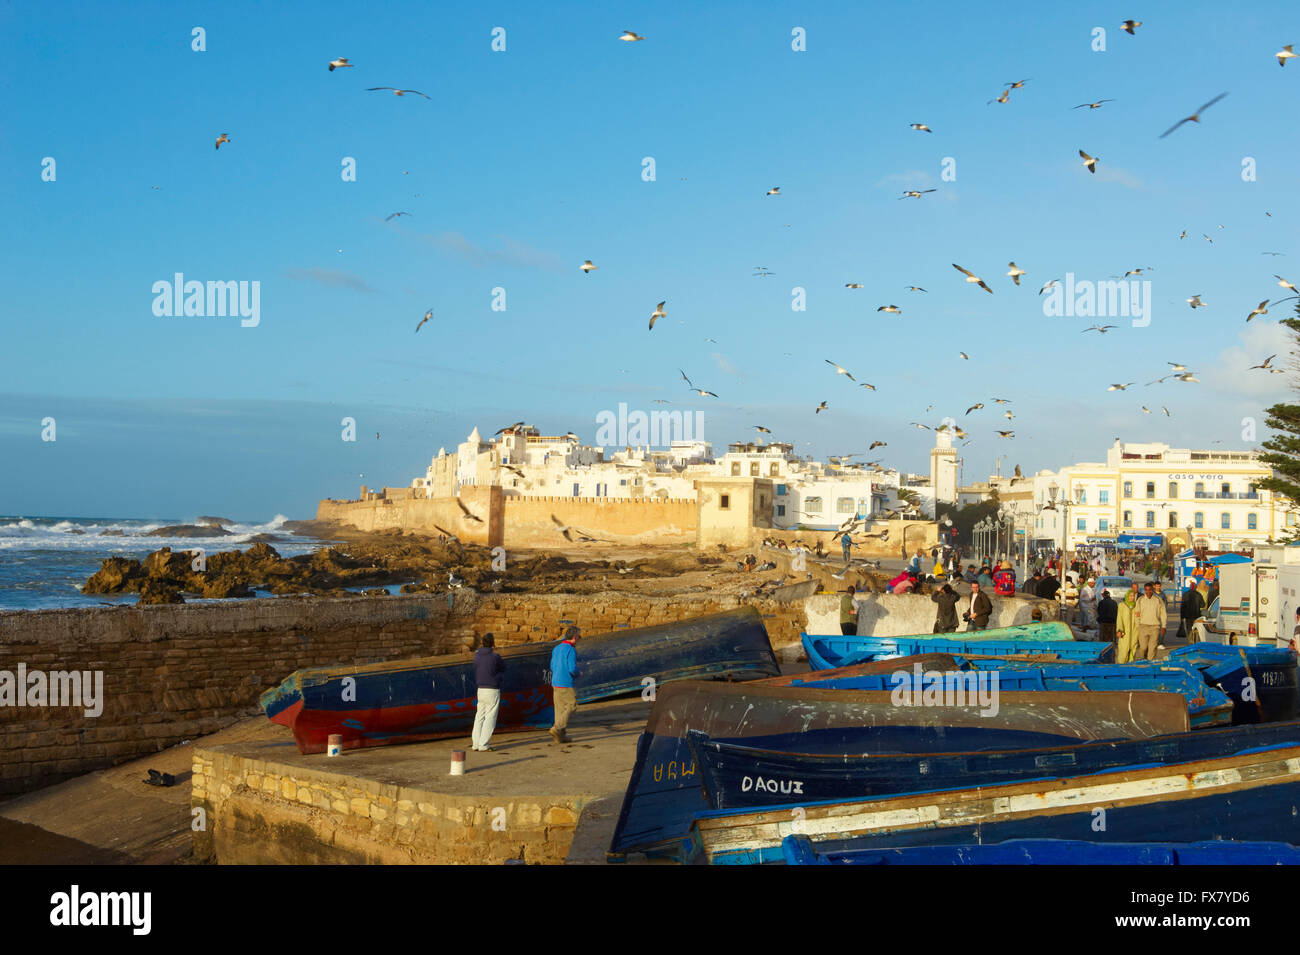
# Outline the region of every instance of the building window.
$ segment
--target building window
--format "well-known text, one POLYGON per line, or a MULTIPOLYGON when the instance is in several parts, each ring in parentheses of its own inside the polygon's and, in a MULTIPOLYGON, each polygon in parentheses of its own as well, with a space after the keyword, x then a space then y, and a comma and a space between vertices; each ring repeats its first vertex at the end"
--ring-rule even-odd
POLYGON ((1128 528, 1132 528, 1133 524, 1133 512, 1127 510, 1123 512, 1122 518, 1123 527, 1128 528))
POLYGON ((787 491, 787 486, 784 484, 778 484, 776 487, 776 493, 778 496, 782 496, 786 495, 787 491))
POLYGON ((627 482, 626 479, 620 479, 620 486, 626 486, 627 482))
POLYGON ((1204 512, 1196 512, 1194 515, 1194 527, 1197 529, 1204 529, 1204 512))
POLYGON ((1257 530, 1257 515, 1253 513, 1247 514, 1247 526, 1248 530, 1257 530))
POLYGON ((1086 531, 1086 518, 1076 518, 1076 531, 1081 532, 1086 531))
POLYGON ((779 475, 779 465, 775 462, 771 462, 769 468, 769 475, 774 477, 779 475))
POLYGON ((1104 505, 1109 503, 1109 489, 1101 489, 1099 492, 1099 503, 1104 505))
POLYGON ((776 515, 779 517, 785 517, 785 505, 779 503, 776 507, 776 515))
POLYGON ((1221 494, 1226 495, 1230 493, 1230 483, 1226 482, 1222 482, 1220 490, 1221 490, 1221 494))
POLYGON ((1179 495, 1179 488, 1177 482, 1169 482, 1168 487, 1168 492, 1167 497, 1171 499, 1177 499, 1179 495))
POLYGON ((805 511, 808 513, 820 513, 822 509, 822 497, 808 497, 805 502, 805 511))
POLYGON ((731 467, 731 476, 740 476, 740 462, 732 462, 731 467))
POLYGON ((1179 527, 1178 512, 1174 511, 1169 513, 1169 519, 1168 528, 1174 529, 1179 527))
POLYGON ((1098 528, 1099 532, 1109 532, 1109 523, 1108 519, 1104 518, 1099 518, 1098 528))
POLYGON ((1221 529, 1231 529, 1231 522, 1230 513, 1226 512, 1221 512, 1221 529))
POLYGON ((580 486, 578 483, 574 483, 572 487, 572 496, 576 497, 580 496, 580 486))
POLYGON ((1194 495, 1197 499, 1203 497, 1205 492, 1203 482, 1195 482, 1194 495))
POLYGON ((1146 482, 1146 499, 1155 499, 1155 482, 1146 482))
POLYGON ((1123 481, 1122 492, 1124 498, 1131 498, 1133 495, 1133 486, 1131 481, 1123 481))
POLYGON ((836 512, 840 514, 851 514, 855 512, 854 498, 849 497, 842 497, 837 499, 836 506, 836 512))
POLYGON ((1148 528, 1155 528, 1155 511, 1147 511, 1145 514, 1145 526, 1148 528))
POLYGON ((750 466, 750 476, 759 476, 760 472, 760 466, 758 462, 752 462, 750 466))

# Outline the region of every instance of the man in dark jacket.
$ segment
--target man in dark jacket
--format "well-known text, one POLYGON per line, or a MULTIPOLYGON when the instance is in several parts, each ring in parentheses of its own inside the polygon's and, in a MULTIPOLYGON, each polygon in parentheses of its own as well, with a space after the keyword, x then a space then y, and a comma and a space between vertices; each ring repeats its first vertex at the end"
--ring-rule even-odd
POLYGON ((971 584, 971 597, 966 609, 962 614, 962 618, 967 621, 967 631, 982 630, 987 628, 992 609, 991 602, 987 595, 982 592, 981 585, 977 582, 971 584))
POLYGON ((1096 614, 1099 626, 1099 639, 1104 642, 1116 642, 1116 624, 1118 613, 1118 604, 1111 596, 1109 590, 1104 590, 1097 604, 1096 614))
POLYGON ((1052 600, 1056 598, 1056 594, 1060 587, 1060 583, 1057 577, 1053 576, 1044 576, 1040 583, 1037 592, 1039 598, 1052 600))
POLYGON ((488 633, 483 636, 480 648, 474 653, 474 667, 477 690, 477 709, 472 735, 472 750, 477 751, 492 751, 489 742, 495 728, 500 697, 501 678, 505 668, 504 659, 494 650, 494 634, 488 633))
POLYGON ((1195 584, 1193 585, 1189 586, 1182 599, 1180 606, 1180 626, 1177 635, 1179 639, 1186 639, 1190 633, 1195 620, 1202 616, 1204 609, 1203 598, 1195 584))
POLYGON ((1038 587, 1041 582, 1042 578, 1040 571, 1034 570, 1032 574, 1024 583, 1021 588, 1021 592, 1032 596, 1036 596, 1038 587))
POLYGON ((945 583, 938 591, 932 594, 932 601, 938 605, 936 620, 933 631, 935 634, 956 632, 958 623, 956 606, 960 599, 960 595, 954 590, 950 584, 945 583))

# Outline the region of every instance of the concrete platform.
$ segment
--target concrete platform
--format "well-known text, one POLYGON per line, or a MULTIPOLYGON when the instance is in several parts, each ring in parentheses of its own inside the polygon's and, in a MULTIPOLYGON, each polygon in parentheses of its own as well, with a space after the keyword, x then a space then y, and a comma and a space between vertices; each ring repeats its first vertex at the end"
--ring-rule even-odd
POLYGON ((651 706, 637 697, 580 706, 570 724, 570 744, 556 745, 544 731, 496 735, 489 753, 466 752, 466 775, 449 775, 452 750, 469 750, 467 738, 348 751, 338 757, 299 754, 287 729, 265 723, 274 736, 198 746, 194 750, 192 806, 202 810, 205 828, 194 833, 197 858, 222 863, 504 863, 510 861, 602 864, 635 758, 635 745, 651 706))

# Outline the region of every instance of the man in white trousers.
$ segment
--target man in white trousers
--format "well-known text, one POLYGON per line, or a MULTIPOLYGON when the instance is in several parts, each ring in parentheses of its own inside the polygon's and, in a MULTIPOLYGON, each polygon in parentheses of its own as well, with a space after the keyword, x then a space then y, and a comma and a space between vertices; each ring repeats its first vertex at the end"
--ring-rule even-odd
POLYGON ((505 668, 504 660, 494 649, 494 634, 486 633, 474 657, 474 669, 477 687, 477 709, 472 735, 472 750, 480 752, 491 751, 490 740, 495 728, 500 697, 501 677, 505 668))

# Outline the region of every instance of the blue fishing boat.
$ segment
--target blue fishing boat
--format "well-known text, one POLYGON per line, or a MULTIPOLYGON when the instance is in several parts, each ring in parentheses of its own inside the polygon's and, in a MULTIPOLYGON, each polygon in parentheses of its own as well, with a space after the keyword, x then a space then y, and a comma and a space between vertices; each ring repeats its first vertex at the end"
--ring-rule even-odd
POLYGON ((1037 664, 983 660, 980 667, 965 666, 958 670, 944 670, 915 663, 910 667, 895 666, 892 672, 847 672, 843 669, 814 671, 791 679, 790 685, 842 689, 900 692, 910 694, 943 693, 945 681, 970 693, 975 693, 981 684, 995 683, 997 692, 1146 690, 1181 694, 1186 701, 1192 730, 1233 722, 1233 704, 1222 690, 1206 684, 1199 671, 1192 665, 1146 661, 1123 665, 1055 663, 1037 664))
POLYGON ((1075 840, 1038 839, 1015 840, 989 845, 931 846, 885 849, 862 849, 848 848, 821 852, 807 836, 791 835, 782 840, 782 860, 788 865, 923 865, 1169 865, 1173 866, 1224 865, 1300 865, 1300 848, 1282 842, 1247 842, 1209 841, 1190 843, 1098 843, 1075 840))
POLYGON ((1233 723, 1251 723, 1293 719, 1300 715, 1300 683, 1297 678, 1297 653, 1287 648, 1235 646, 1208 642, 1200 642, 1172 650, 1167 660, 1194 666, 1201 672, 1207 684, 1220 688, 1233 700, 1233 723))
POLYGON ((779 749, 761 746, 750 740, 723 740, 696 731, 687 732, 687 741, 708 808, 731 811, 789 803, 794 796, 809 801, 831 801, 1010 783, 1049 777, 1065 778, 1138 765, 1162 765, 1228 757, 1251 750, 1282 745, 1300 745, 1300 720, 1278 723, 1221 727, 1154 738, 1073 743, 1047 747, 977 752, 884 753, 847 750, 814 753, 799 745, 779 749))
MULTIPOLYGON (((929 636, 885 637, 801 634, 801 641, 811 667, 815 670, 831 669, 884 658, 931 653, 946 653, 966 658, 981 657, 1028 657, 1038 661, 1049 660, 1083 662, 1104 662, 1113 658, 1114 647, 1112 643, 1077 641, 1061 636, 1058 627, 1070 632, 1064 624, 1054 621, 1048 630, 1037 631, 1045 636, 1041 639, 1026 640, 1015 637, 982 637, 971 639, 967 633, 929 636)), ((1000 631, 983 631, 988 635, 1000 631)))
POLYGON ((1088 740, 1148 738, 1188 730, 1187 705, 1178 694, 1151 692, 1031 692, 998 694, 995 713, 979 698, 965 705, 925 706, 897 705, 890 693, 774 685, 689 681, 660 687, 645 729, 637 744, 636 758, 610 848, 610 858, 615 861, 630 852, 675 853, 694 812, 707 808, 696 764, 685 735, 696 728, 712 737, 777 750, 797 748, 813 752, 940 753, 1051 747, 1088 740))
MULTIPOLYGON (((338 734, 345 749, 468 735, 475 719, 476 697, 472 654, 458 654, 371 664, 313 668, 297 671, 260 697, 267 718, 291 728, 300 753, 325 752, 329 735, 338 734)), ((750 607, 669 624, 582 637, 578 650, 579 667, 575 688, 579 703, 641 690, 647 677, 659 684, 709 677, 742 680, 779 675, 780 670, 758 610, 750 607)), ((553 642, 503 648, 499 651, 506 662, 496 731, 509 732, 549 726, 553 711, 549 666, 553 642)))
POLYGON ((721 864, 783 862, 782 841, 789 835, 807 835, 816 851, 873 850, 942 845, 981 845, 1019 839, 1063 839, 1103 843, 1182 843, 1209 840, 1271 841, 1297 832, 1295 819, 1300 813, 1300 745, 1292 744, 1203 761, 1125 767, 1084 776, 1038 779, 1018 783, 831 802, 790 803, 746 811, 713 811, 697 814, 681 850, 684 861, 721 864))

